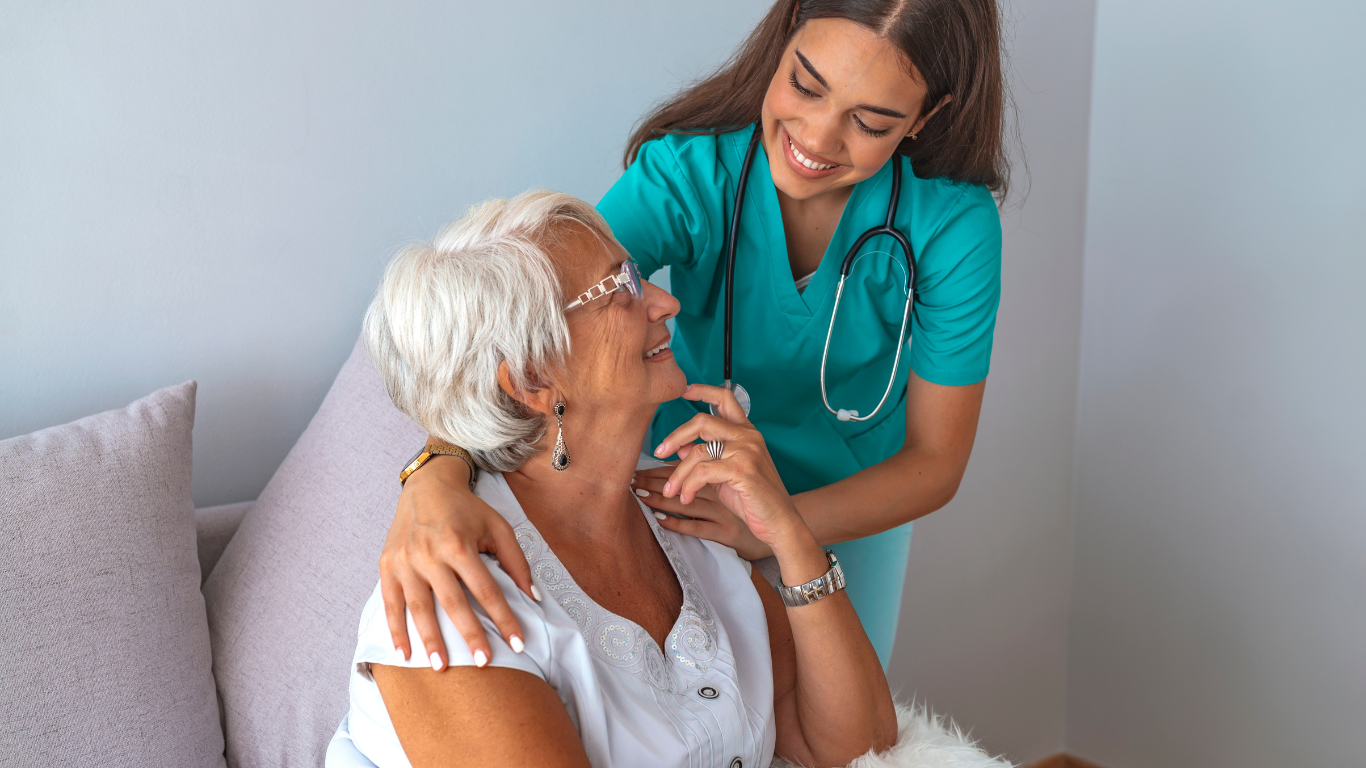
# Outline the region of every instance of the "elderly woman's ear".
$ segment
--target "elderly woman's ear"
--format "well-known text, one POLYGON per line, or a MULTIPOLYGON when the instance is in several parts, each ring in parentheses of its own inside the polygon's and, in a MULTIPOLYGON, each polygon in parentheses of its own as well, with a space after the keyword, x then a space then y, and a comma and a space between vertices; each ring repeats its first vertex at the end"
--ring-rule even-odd
POLYGON ((505 360, 498 366, 497 375, 500 388, 511 397, 534 411, 549 416, 554 415, 554 403, 559 399, 554 389, 550 387, 544 387, 529 391, 517 387, 511 379, 509 363, 505 360))

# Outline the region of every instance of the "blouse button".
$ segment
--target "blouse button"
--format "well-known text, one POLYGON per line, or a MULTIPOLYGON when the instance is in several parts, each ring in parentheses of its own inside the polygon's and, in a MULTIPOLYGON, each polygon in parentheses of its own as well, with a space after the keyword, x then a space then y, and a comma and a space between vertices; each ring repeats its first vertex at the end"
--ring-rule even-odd
POLYGON ((718 690, 716 688, 709 686, 703 686, 698 691, 698 695, 705 699, 709 699, 709 700, 718 698, 719 694, 718 690))
POLYGON ((743 768, 743 762, 740 757, 735 757, 730 764, 730 768, 743 768))

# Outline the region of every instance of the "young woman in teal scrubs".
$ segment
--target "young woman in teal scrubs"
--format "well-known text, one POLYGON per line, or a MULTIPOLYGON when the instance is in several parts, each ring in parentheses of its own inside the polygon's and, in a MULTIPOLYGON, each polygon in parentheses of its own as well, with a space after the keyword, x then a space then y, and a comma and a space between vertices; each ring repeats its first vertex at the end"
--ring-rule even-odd
MULTIPOLYGON (((755 131, 763 131, 748 180, 734 256, 733 378, 753 397, 750 419, 762 432, 788 491, 817 537, 835 552, 846 574, 850 596, 884 664, 891 659, 913 520, 942 507, 955 495, 972 449, 989 364, 1000 289, 1001 236, 997 204, 1008 183, 1003 147, 1004 92, 995 0, 780 0, 727 65, 646 116, 627 147, 627 170, 597 206, 645 275, 669 266, 673 292, 681 302, 670 353, 693 384, 721 384, 725 244, 746 150, 755 131), (907 363, 898 366, 891 397, 869 422, 841 421, 821 403, 820 368, 842 260, 860 234, 886 220, 894 162, 902 166, 902 188, 894 222, 913 245, 915 296, 907 363)), ((469 606, 461 581, 479 602, 486 621, 516 648, 522 633, 478 554, 489 553, 534 598, 529 570, 505 521, 468 491, 469 467, 456 456, 430 460, 407 481, 379 566, 395 648, 410 655, 405 603, 425 647, 445 654, 431 599, 439 601, 473 650, 489 650, 480 617, 469 606)), ((894 366, 907 288, 906 257, 889 237, 876 237, 861 247, 845 286, 828 353, 826 386, 831 406, 870 413, 881 397, 894 366)), ((698 489, 667 467, 638 473, 634 486, 650 507, 674 514, 662 523, 673 530, 725 543, 750 560, 769 554, 706 486, 698 489)), ((657 457, 671 456, 705 435, 707 401, 718 401, 720 389, 694 385, 684 399, 663 405, 651 426, 657 457)))

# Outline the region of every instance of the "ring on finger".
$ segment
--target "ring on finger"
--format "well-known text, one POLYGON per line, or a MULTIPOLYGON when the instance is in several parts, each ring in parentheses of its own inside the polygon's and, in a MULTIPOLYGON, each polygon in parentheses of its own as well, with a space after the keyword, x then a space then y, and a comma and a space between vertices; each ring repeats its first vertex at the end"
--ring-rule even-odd
POLYGON ((724 441, 714 440, 706 443, 708 453, 712 461, 721 460, 723 453, 725 444, 724 441))

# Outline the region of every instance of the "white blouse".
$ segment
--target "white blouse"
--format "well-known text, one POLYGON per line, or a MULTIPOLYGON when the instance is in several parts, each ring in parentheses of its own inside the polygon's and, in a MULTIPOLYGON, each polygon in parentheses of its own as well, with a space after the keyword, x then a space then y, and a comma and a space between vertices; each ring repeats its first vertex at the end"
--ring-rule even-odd
MULTIPOLYGON (((595 767, 686 766, 693 768, 768 768, 774 751, 772 663, 764 607, 749 578, 749 564, 725 546, 660 529, 650 510, 640 505, 684 592, 682 610, 661 648, 642 627, 599 606, 577 584, 528 519, 500 473, 482 473, 475 492, 511 523, 544 601, 540 604, 525 596, 489 555, 484 558, 525 634, 525 653, 515 654, 474 599, 467 594, 493 647, 490 665, 522 670, 547 681, 560 697, 581 738, 589 760, 595 767)), ((415 651, 406 662, 393 648, 378 585, 362 612, 350 682, 350 708, 328 751, 327 766, 409 767, 376 684, 368 672, 371 662, 412 668, 430 665, 410 615, 408 632, 415 651)), ((446 613, 438 605, 437 616, 452 666, 473 666, 472 655, 446 613)))

